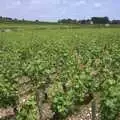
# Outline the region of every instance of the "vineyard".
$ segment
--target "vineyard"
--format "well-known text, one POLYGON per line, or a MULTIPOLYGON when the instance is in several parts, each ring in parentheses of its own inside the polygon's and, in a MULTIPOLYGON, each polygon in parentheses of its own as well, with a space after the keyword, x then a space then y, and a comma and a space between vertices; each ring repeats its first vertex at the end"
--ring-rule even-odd
POLYGON ((65 120, 68 116, 72 115, 76 110, 77 112, 77 107, 82 108, 80 107, 84 105, 88 105, 90 102, 94 102, 96 98, 100 105, 99 111, 100 115, 99 120, 120 120, 120 28, 94 28, 85 29, 87 28, 77 29, 68 28, 64 29, 50 29, 28 28, 20 27, 18 28, 11 29, 8 31, 1 31, 0 34, 0 109, 14 108, 15 116, 15 120, 45 120, 42 109, 46 107, 45 113, 47 116, 47 110, 49 109, 48 113, 49 118, 45 119, 60 120, 65 120))

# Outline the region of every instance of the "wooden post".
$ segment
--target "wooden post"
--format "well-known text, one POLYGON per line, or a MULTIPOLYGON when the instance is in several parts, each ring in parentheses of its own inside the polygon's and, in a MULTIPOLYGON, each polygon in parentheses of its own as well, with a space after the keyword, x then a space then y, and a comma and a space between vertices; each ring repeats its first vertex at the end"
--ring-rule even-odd
POLYGON ((96 102, 94 98, 91 105, 92 111, 92 120, 96 120, 96 102))
POLYGON ((36 101, 38 109, 38 115, 37 120, 43 120, 42 117, 42 110, 43 106, 42 108, 45 98, 44 90, 40 89, 37 89, 36 92, 36 101))

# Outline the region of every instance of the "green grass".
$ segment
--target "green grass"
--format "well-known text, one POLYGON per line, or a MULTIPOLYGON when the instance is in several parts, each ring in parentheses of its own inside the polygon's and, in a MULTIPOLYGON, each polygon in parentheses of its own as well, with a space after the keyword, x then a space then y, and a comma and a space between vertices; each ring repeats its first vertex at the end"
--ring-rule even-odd
POLYGON ((48 29, 69 29, 67 28, 72 29, 70 28, 74 29, 78 29, 85 28, 85 29, 88 28, 86 29, 91 28, 120 28, 120 25, 118 24, 112 24, 108 27, 104 27, 106 26, 104 24, 98 25, 100 24, 92 24, 94 25, 86 24, 66 24, 52 23, 54 24, 50 23, 46 24, 48 23, 44 24, 46 23, 42 24, 42 23, 37 24, 37 23, 32 24, 28 23, 29 24, 23 23, 19 23, 5 22, 7 23, 0 22, 0 29, 3 28, 7 28, 16 29, 14 28, 19 29, 35 29, 39 30, 48 29))

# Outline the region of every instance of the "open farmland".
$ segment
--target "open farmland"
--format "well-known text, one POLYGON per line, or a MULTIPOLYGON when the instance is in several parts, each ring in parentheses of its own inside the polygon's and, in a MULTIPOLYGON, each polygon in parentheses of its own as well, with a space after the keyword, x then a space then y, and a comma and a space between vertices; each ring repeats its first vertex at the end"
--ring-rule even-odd
MULTIPOLYGON (((1 25, 2 30, 0 32, 0 108, 4 108, 11 107, 17 109, 15 114, 17 120, 36 120, 40 118, 44 120, 42 117, 44 117, 41 108, 45 108, 50 107, 48 113, 47 117, 50 116, 54 117, 53 120, 63 120, 76 111, 76 106, 79 106, 79 108, 84 105, 88 105, 92 101, 99 100, 100 108, 100 120, 119 120, 120 108, 120 28, 88 28, 81 28, 81 29, 63 26, 61 30, 57 25, 53 27, 47 25, 47 29, 44 29, 44 27, 35 27, 34 25, 28 26, 10 25, 1 25), (47 107, 42 106, 44 102, 47 107)), ((47 115, 47 110, 45 110, 45 111, 47 115)))

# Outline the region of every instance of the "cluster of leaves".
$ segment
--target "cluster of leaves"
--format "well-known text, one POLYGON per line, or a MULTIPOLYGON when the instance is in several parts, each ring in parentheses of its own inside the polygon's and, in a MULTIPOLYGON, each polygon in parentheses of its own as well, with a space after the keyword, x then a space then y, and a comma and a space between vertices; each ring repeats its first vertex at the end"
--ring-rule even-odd
POLYGON ((109 67, 111 68, 107 69, 106 68, 107 75, 106 77, 107 77, 102 86, 102 92, 101 97, 102 95, 101 104, 101 115, 102 113, 101 119, 103 120, 107 119, 112 120, 120 119, 117 117, 119 117, 120 109, 119 110, 120 106, 120 77, 119 73, 120 67, 120 55, 118 54, 119 50, 120 49, 116 49, 113 55, 113 52, 112 55, 108 57, 107 55, 107 60, 106 67, 107 68, 108 64, 110 64, 109 67))
POLYGON ((0 51, 1 52, 0 59, 0 107, 5 107, 6 105, 11 106, 12 104, 12 106, 16 103, 17 97, 17 91, 16 93, 17 89, 16 87, 17 83, 16 84, 15 79, 20 73, 20 71, 18 71, 18 64, 19 64, 16 57, 15 58, 15 53, 14 56, 9 52, 8 54, 8 51, 0 51))
POLYGON ((36 120, 37 113, 37 109, 35 100, 34 96, 31 96, 27 101, 18 111, 16 118, 16 120, 36 120))

